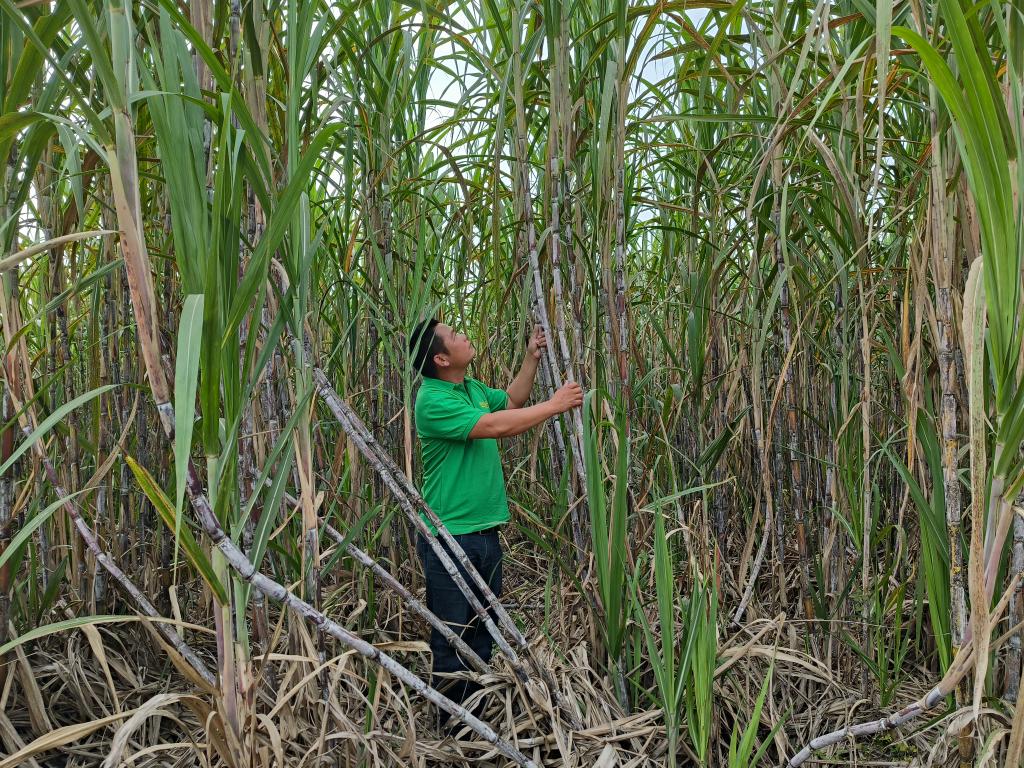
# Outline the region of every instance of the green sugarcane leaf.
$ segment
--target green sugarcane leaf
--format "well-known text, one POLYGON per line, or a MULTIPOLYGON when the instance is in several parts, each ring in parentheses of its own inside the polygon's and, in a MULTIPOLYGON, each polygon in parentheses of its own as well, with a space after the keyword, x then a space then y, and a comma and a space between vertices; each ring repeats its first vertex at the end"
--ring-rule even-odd
POLYGON ((113 389, 120 385, 114 384, 109 384, 94 389, 60 406, 35 429, 30 436, 15 449, 7 460, 0 467, 0 475, 7 471, 27 450, 50 431, 56 425, 64 420, 67 415, 86 402, 113 389))
POLYGON ((43 117, 40 113, 32 111, 25 111, 23 112, 16 112, 0 115, 0 143, 5 142, 36 121, 43 117))
POLYGON ((775 658, 773 658, 770 664, 754 707, 750 720, 745 729, 739 745, 738 752, 739 761, 734 766, 757 765, 757 761, 748 761, 759 729, 762 709, 769 690, 774 669, 775 658))
POLYGON ((43 510, 32 517, 9 542, 4 550, 0 554, 0 569, 28 542, 34 532, 49 520, 55 511, 75 497, 89 490, 83 489, 68 495, 54 502, 43 510))
MULTIPOLYGON (((241 283, 238 287, 226 316, 222 339, 222 346, 232 334, 236 332, 246 314, 251 308, 259 288, 265 284, 271 257, 276 251, 292 226, 294 213, 308 186, 310 175, 321 154, 337 132, 345 126, 341 123, 332 123, 321 130, 307 148, 286 187, 278 200, 263 237, 260 241, 251 259, 241 283)), ((295 328, 294 332, 301 333, 302 328, 295 328)))
POLYGON ((177 546, 185 492, 186 478, 190 456, 195 416, 195 404, 199 370, 200 354, 202 347, 202 327, 205 296, 201 294, 192 294, 185 298, 180 318, 178 335, 174 385, 175 393, 175 466, 176 494, 174 507, 175 565, 177 561, 177 546))
POLYGON ((130 456, 126 455, 125 459, 136 478, 139 485, 158 513, 161 519, 170 530, 175 532, 177 542, 183 549, 187 558, 202 576, 221 605, 227 604, 228 598, 225 588, 217 576, 210 561, 194 537, 189 527, 181 525, 174 506, 149 472, 130 456))

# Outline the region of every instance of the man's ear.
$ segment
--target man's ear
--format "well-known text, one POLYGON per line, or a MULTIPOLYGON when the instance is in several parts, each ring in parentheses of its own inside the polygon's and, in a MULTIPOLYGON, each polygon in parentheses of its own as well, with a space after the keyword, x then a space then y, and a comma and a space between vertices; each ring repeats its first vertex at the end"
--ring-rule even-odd
POLYGON ((446 356, 437 353, 434 357, 434 362, 436 366, 441 367, 446 367, 450 365, 450 362, 446 356))

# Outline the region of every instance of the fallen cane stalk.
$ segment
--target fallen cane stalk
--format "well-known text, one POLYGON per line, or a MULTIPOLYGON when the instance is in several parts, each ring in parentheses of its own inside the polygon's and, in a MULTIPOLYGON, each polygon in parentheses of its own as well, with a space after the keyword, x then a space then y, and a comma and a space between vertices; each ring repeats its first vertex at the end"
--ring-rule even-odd
MULTIPOLYGON (((379 665, 429 701, 470 727, 486 741, 516 764, 525 768, 536 768, 536 764, 503 739, 489 726, 430 686, 390 656, 345 629, 306 602, 297 597, 282 585, 258 572, 253 564, 231 540, 220 525, 204 493, 192 460, 188 460, 186 478, 186 490, 201 526, 240 577, 263 595, 282 604, 297 615, 311 622, 320 631, 331 635, 369 660, 379 665)), ((164 402, 163 408, 170 417, 163 422, 169 438, 173 438, 173 405, 164 402)))
MULTIPOLYGON (((499 602, 458 544, 448 533, 403 472, 398 468, 358 417, 336 392, 321 369, 313 367, 313 378, 317 392, 356 447, 377 473, 402 508, 411 524, 425 539, 437 555, 442 565, 509 662, 518 679, 525 684, 530 677, 518 655, 495 624, 490 615, 453 561, 451 555, 458 559, 464 571, 472 577, 495 615, 505 620, 519 648, 528 648, 526 642, 499 602), (416 512, 416 506, 421 506, 444 537, 452 555, 442 547, 416 512)), ((567 707, 566 711, 575 729, 581 725, 567 707)), ((544 678, 550 689, 556 691, 549 675, 544 678)), ((296 343, 295 337, 289 334, 286 342, 290 345, 296 343)), ((287 287, 287 277, 281 274, 282 289, 287 287)))
MULTIPOLYGON (((454 631, 408 591, 395 577, 368 554, 351 543, 346 544, 344 536, 326 521, 320 520, 327 533, 336 543, 345 547, 347 553, 358 562, 369 569, 388 587, 398 594, 412 610, 422 616, 430 625, 438 630, 442 635, 467 661, 476 671, 483 673, 491 671, 491 667, 478 656, 454 631)), ((298 505, 299 501, 286 492, 282 495, 286 502, 294 506, 298 505)), ((271 481, 267 479, 264 485, 270 485, 271 481)))
POLYGON ((437 537, 433 537, 413 508, 409 514, 422 525, 429 542, 443 560, 446 554, 435 538, 439 538, 446 544, 468 573, 498 619, 500 624, 510 635, 520 647, 527 647, 526 640, 482 576, 472 564, 460 546, 405 474, 397 466, 349 406, 334 392, 322 371, 317 368, 315 375, 321 394, 344 428, 348 424, 358 435, 348 432, 359 447, 361 441, 372 454, 364 453, 382 475, 387 475, 395 481, 401 490, 393 490, 397 498, 401 494, 410 507, 419 507, 438 531, 437 537))
POLYGON ((503 739, 488 725, 426 683, 390 656, 348 631, 303 600, 297 597, 281 584, 258 572, 253 564, 231 540, 218 521, 203 491, 193 463, 188 461, 186 485, 190 501, 204 530, 231 566, 241 578, 267 597, 282 604, 295 614, 311 622, 318 630, 334 637, 364 657, 388 671, 410 688, 440 708, 469 726, 502 754, 517 764, 526 768, 536 768, 536 764, 503 739))
MULTIPOLYGON (((103 548, 91 527, 86 523, 77 506, 63 487, 41 441, 36 441, 32 448, 40 460, 56 496, 65 499, 62 505, 71 518, 74 526, 99 565, 105 569, 124 592, 146 616, 157 619, 163 618, 153 605, 103 548)), ((168 622, 156 621, 155 628, 167 643, 176 650, 194 670, 201 680, 212 688, 216 689, 216 679, 196 653, 168 622)), ((22 431, 28 439, 32 433, 31 422, 23 411, 22 416, 22 431)), ((20 406, 15 402, 16 409, 21 410, 20 406)))
MULTIPOLYGON (((796 768, 801 765, 816 751, 838 743, 846 739, 876 734, 896 728, 931 709, 950 695, 963 677, 970 671, 976 645, 972 639, 967 641, 951 664, 943 678, 923 697, 900 710, 884 718, 841 728, 813 739, 786 763, 789 768, 796 768)), ((1014 592, 1022 574, 1017 574, 1011 580, 998 604, 990 614, 988 628, 989 633, 996 627, 1014 592)), ((996 648, 994 643, 989 650, 996 648)))
MULTIPOLYGON (((382 667, 440 708, 468 725, 486 741, 519 766, 535 768, 534 763, 472 714, 431 687, 388 655, 351 633, 293 594, 281 584, 261 574, 224 531, 204 493, 192 460, 188 459, 186 466, 186 492, 204 530, 239 576, 263 595, 282 604, 295 614, 311 622, 321 631, 331 635, 366 658, 382 667)), ((120 171, 134 171, 134 157, 130 157, 124 169, 119 166, 112 147, 108 147, 120 238, 132 304, 138 327, 140 349, 145 365, 147 378, 165 434, 172 442, 174 437, 174 405, 170 402, 168 382, 159 360, 159 344, 151 325, 155 304, 145 240, 141 235, 142 229, 138 222, 141 218, 137 200, 129 201, 120 171)), ((129 136, 131 127, 127 112, 119 116, 126 122, 129 136)), ((228 680, 225 685, 234 685, 236 681, 228 680)))
MULTIPOLYGON (((358 416, 337 393, 321 369, 313 367, 313 379, 318 394, 360 452, 382 479, 414 527, 433 549, 445 570, 462 593, 501 651, 505 655, 519 680, 525 684, 531 679, 518 655, 495 624, 490 613, 482 604, 453 561, 454 557, 474 582, 499 622, 530 661, 576 730, 583 725, 560 694, 549 671, 537 662, 530 650, 527 642, 488 585, 472 564, 461 547, 430 508, 410 480, 380 445, 358 416), (416 512, 417 507, 422 509, 450 550, 446 551, 416 512)), ((287 289, 287 277, 283 273, 279 277, 282 289, 287 289)), ((297 344, 295 337, 288 333, 288 344, 297 344)))
MULTIPOLYGON (((84 520, 75 503, 69 500, 62 504, 70 516, 77 530, 96 560, 110 575, 121 588, 138 606, 144 614, 155 619, 163 618, 153 605, 101 546, 95 534, 84 520)), ((158 621, 153 623, 160 636, 183 657, 202 680, 212 688, 216 689, 216 679, 196 653, 174 629, 167 621, 158 621)), ((59 483, 56 473, 49 459, 45 458, 43 462, 46 473, 57 497, 68 497, 67 492, 59 483)))
POLYGON ((387 586, 399 595, 412 610, 420 615, 433 627, 438 630, 441 634, 476 671, 483 673, 490 671, 490 667, 446 624, 410 593, 396 578, 369 555, 351 543, 346 544, 343 535, 329 524, 323 523, 327 534, 337 543, 345 547, 347 553, 370 570, 387 586))

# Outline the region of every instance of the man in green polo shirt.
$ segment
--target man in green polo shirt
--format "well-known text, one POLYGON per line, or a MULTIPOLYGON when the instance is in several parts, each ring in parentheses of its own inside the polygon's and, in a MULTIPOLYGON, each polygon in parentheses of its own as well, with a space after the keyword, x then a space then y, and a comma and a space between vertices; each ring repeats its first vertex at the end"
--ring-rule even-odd
MULTIPOLYGON (((533 332, 519 373, 505 390, 494 389, 466 374, 476 352, 468 337, 433 319, 418 324, 410 336, 409 349, 414 368, 424 375, 415 403, 415 425, 421 444, 424 498, 496 595, 501 595, 502 552, 498 534, 499 527, 510 519, 497 439, 517 435, 582 404, 583 392, 577 383, 564 384, 549 400, 526 408, 546 339, 539 327, 533 332)), ((492 657, 492 638, 427 542, 418 536, 417 550, 425 571, 427 607, 453 629, 486 663, 492 657)), ((432 685, 459 703, 480 687, 467 679, 452 679, 448 674, 469 669, 437 629, 432 631, 430 645, 433 657, 432 685)), ((433 534, 437 532, 424 517, 433 534)))

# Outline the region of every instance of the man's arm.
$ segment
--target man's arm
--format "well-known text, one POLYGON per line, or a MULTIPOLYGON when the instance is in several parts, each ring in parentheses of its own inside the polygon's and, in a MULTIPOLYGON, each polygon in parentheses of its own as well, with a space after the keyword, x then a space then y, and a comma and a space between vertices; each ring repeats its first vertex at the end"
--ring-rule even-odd
POLYGON ((502 438, 514 436, 522 433, 556 415, 560 412, 555 410, 550 400, 525 408, 519 407, 482 415, 469 434, 470 439, 502 438))
POLYGON ((507 409, 521 409, 528 399, 532 390, 538 367, 539 360, 528 353, 525 357, 518 373, 506 390, 508 397, 507 409))
POLYGON ((469 439, 489 439, 511 437, 522 433, 554 416, 580 406, 583 400, 582 390, 577 383, 571 382, 564 385, 547 401, 529 407, 484 414, 479 419, 468 435, 469 439))
POLYGON ((519 372, 506 390, 508 397, 507 409, 519 409, 526 403, 532 390, 541 354, 547 343, 545 335, 540 326, 536 326, 533 335, 529 341, 524 359, 519 372))

